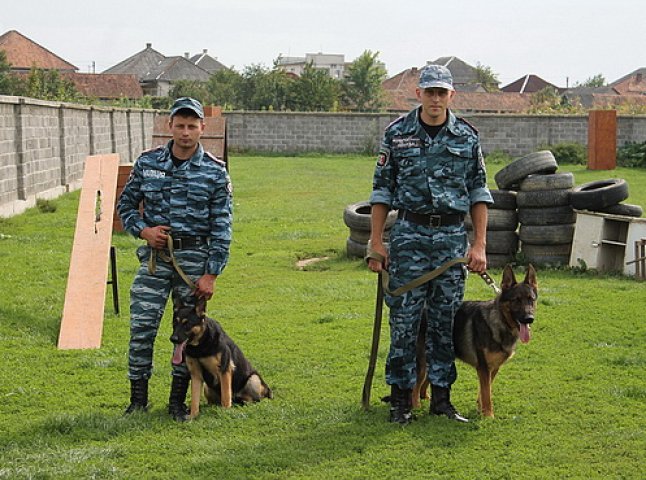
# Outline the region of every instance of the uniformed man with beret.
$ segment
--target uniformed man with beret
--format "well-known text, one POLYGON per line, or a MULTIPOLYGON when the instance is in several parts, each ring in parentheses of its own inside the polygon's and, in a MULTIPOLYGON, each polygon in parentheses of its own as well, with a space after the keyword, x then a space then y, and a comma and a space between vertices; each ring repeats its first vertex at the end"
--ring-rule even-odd
MULTIPOLYGON (((486 174, 478 133, 472 126, 452 113, 449 106, 455 94, 451 72, 446 67, 438 65, 427 65, 421 70, 416 95, 421 105, 388 126, 383 138, 373 180, 370 249, 378 255, 368 256, 368 267, 375 272, 388 269, 391 291, 457 257, 468 257, 467 269, 480 273, 486 270, 485 245, 486 241, 487 205, 494 202, 486 185, 486 174), (398 219, 390 231, 389 252, 382 241, 386 217, 390 209, 398 209, 398 219), (464 221, 467 212, 471 215, 474 233, 473 242, 469 246, 464 221)), ((386 381, 391 387, 390 421, 407 425, 411 420, 411 392, 416 380, 415 363, 416 339, 422 312, 426 310, 428 325, 426 344, 428 375, 432 393, 430 413, 463 422, 468 422, 450 402, 450 390, 457 377, 452 336, 453 318, 463 299, 466 270, 465 265, 457 264, 430 282, 398 296, 386 295, 386 302, 390 309, 390 325, 391 343, 386 365, 386 381)))
MULTIPOLYGON (((232 187, 224 162, 204 150, 200 142, 205 127, 203 107, 196 99, 185 97, 176 100, 170 110, 169 126, 172 138, 167 145, 145 152, 136 160, 129 179, 118 202, 118 213, 127 232, 147 242, 136 250, 140 265, 131 288, 129 363, 129 377, 131 385, 131 398, 126 413, 148 409, 148 382, 152 373, 154 341, 171 291, 174 304, 194 305, 198 296, 209 300, 214 292, 216 280, 228 262, 232 225, 232 187), (195 291, 190 287, 170 261, 169 234, 171 238, 173 254, 179 267, 195 286, 195 291), (143 215, 138 209, 143 200, 143 215)), ((185 402, 190 377, 185 363, 172 366, 172 381, 169 402, 169 413, 176 421, 188 420, 188 411, 185 402)))

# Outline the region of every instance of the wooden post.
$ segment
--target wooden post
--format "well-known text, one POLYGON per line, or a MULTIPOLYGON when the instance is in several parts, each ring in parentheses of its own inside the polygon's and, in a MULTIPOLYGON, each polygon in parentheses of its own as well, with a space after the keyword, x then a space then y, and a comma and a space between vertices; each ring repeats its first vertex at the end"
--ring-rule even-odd
POLYGON ((123 232, 124 230, 120 219, 116 210, 116 204, 129 178, 132 168, 132 164, 122 164, 124 165, 119 165, 115 199, 115 206, 113 218, 113 232, 123 232))
POLYGON ((616 110, 589 110, 588 131, 588 169, 593 170, 611 170, 616 168, 617 128, 616 110))
POLYGON ((76 227, 71 256, 64 307, 58 342, 58 349, 100 348, 101 343, 109 258, 119 159, 118 154, 88 156, 86 160, 78 211, 76 227))

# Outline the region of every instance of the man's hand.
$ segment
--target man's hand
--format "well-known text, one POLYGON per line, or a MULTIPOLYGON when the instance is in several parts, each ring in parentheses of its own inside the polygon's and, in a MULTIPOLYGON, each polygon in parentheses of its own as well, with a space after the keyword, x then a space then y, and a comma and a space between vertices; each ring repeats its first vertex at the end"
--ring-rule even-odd
POLYGON ((214 294, 217 275, 205 274, 197 280, 196 285, 196 290, 193 294, 198 298, 203 298, 206 300, 210 300, 214 294))
POLYGON ((486 256, 485 247, 480 245, 475 245, 470 247, 467 253, 467 257, 469 260, 467 267, 472 272, 480 274, 485 272, 487 267, 486 262, 486 256))
POLYGON ((388 254, 385 247, 382 242, 370 247, 372 251, 380 255, 384 258, 383 262, 377 260, 370 257, 368 261, 368 266, 371 271, 378 273, 388 268, 388 254))
POLYGON ((140 234, 140 238, 146 240, 149 246, 156 249, 161 249, 167 246, 168 233, 171 229, 170 226, 156 226, 154 227, 147 227, 142 230, 140 234))

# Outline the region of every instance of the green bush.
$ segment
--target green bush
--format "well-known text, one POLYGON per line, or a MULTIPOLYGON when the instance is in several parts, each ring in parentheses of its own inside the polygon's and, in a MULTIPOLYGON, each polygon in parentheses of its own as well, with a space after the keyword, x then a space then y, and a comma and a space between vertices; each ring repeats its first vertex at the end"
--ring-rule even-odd
POLYGON ((617 165, 625 167, 646 167, 646 142, 640 143, 634 143, 630 142, 625 145, 617 149, 617 165))
POLYGON ((587 150, 586 146, 572 142, 564 142, 558 144, 547 146, 546 149, 552 152, 558 164, 562 164, 585 165, 587 162, 587 150))
POLYGON ((487 164, 509 164, 513 160, 512 156, 500 150, 494 150, 494 151, 485 155, 485 160, 487 164))

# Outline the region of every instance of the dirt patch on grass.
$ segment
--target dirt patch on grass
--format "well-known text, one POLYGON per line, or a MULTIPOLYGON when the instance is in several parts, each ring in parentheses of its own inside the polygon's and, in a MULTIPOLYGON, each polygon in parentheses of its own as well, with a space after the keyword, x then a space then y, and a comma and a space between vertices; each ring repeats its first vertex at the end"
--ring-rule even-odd
POLYGON ((296 262, 296 266, 300 269, 302 269, 313 264, 329 259, 331 257, 325 256, 323 257, 316 257, 304 259, 302 259, 296 262))

